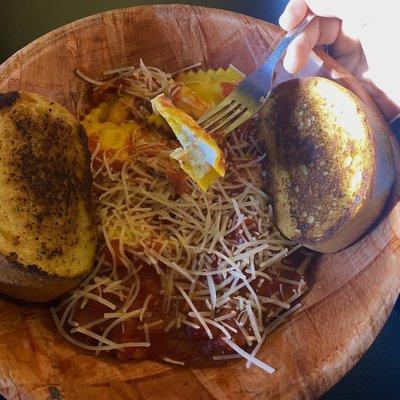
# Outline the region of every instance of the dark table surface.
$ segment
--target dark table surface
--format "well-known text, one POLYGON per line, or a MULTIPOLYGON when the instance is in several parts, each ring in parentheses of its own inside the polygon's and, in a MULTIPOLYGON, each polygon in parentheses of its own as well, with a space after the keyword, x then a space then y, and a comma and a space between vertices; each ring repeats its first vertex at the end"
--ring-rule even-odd
MULTIPOLYGON (((46 32, 79 18, 109 9, 145 4, 176 3, 194 4, 227 9, 246 14, 275 23, 276 23, 288 0, 220 0, 174 1, 117 0, 0 0, 0 63, 23 46, 46 32)), ((389 319, 373 345, 351 371, 327 393, 323 396, 321 400, 400 400, 400 302, 399 300, 389 319)))

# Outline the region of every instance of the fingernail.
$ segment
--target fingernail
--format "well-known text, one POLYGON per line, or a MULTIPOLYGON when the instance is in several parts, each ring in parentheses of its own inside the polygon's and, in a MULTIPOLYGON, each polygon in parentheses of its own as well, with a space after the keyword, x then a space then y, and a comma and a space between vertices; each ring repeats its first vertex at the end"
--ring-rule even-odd
POLYGON ((285 12, 282 14, 281 15, 279 19, 279 25, 285 30, 287 30, 287 17, 285 12))
POLYGON ((290 56, 285 55, 283 62, 284 69, 289 73, 292 74, 295 72, 293 66, 294 68, 293 61, 290 56))
POLYGON ((290 73, 290 74, 294 74, 298 72, 299 65, 298 64, 298 55, 295 47, 292 42, 289 46, 287 50, 283 61, 283 65, 286 71, 290 73))

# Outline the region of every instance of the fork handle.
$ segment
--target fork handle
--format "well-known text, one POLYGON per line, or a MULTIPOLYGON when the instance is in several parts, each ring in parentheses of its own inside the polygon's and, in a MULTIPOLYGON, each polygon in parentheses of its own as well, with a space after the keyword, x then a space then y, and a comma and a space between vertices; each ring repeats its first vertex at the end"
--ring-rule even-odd
POLYGON ((300 24, 293 29, 287 32, 286 34, 275 49, 268 58, 268 62, 274 65, 274 68, 287 48, 290 44, 309 24, 316 16, 310 12, 302 21, 300 24))
POLYGON ((399 114, 391 121, 390 122, 390 126, 398 141, 400 142, 400 114, 399 114))
POLYGON ((287 32, 278 45, 261 65, 243 81, 239 84, 239 88, 243 88, 245 91, 247 85, 251 85, 253 93, 261 103, 268 95, 272 87, 272 81, 275 68, 278 62, 290 44, 309 24, 315 17, 313 13, 308 13, 301 23, 293 29, 287 32), (256 93, 254 93, 254 88, 257 88, 256 93))

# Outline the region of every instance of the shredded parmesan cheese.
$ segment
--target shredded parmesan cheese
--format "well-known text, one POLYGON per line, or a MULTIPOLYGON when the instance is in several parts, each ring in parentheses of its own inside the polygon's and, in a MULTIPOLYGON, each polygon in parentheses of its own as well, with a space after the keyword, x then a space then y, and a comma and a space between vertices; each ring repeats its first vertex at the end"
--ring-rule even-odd
POLYGON ((250 354, 246 352, 241 348, 229 339, 223 339, 232 349, 244 358, 260 368, 267 372, 271 374, 275 372, 275 369, 263 362, 254 357, 250 354))
POLYGON ((168 363, 175 365, 177 365, 184 366, 185 364, 185 363, 180 361, 171 359, 172 358, 164 357, 163 360, 168 363))
MULTIPOLYGON (((236 131, 231 134, 224 150, 228 165, 225 177, 220 179, 206 192, 202 192, 192 181, 184 180, 185 192, 177 195, 173 178, 179 170, 178 164, 169 158, 171 147, 169 139, 148 134, 132 136, 131 158, 117 166, 115 161, 121 149, 111 152, 102 151, 98 142, 92 156, 96 196, 96 208, 102 242, 93 271, 68 297, 51 311, 59 332, 74 345, 97 352, 152 346, 152 329, 159 330, 168 335, 182 329, 193 329, 208 336, 209 340, 223 340, 225 344, 222 354, 212 356, 214 360, 226 360, 244 356, 248 367, 253 364, 270 373, 275 370, 255 357, 268 334, 301 306, 292 304, 304 293, 306 286, 303 276, 312 255, 306 255, 298 270, 293 267, 284 265, 283 259, 300 247, 281 235, 274 223, 271 202, 263 187, 264 160, 265 154, 257 136, 252 132, 236 131), (128 332, 129 323, 135 325, 144 339, 117 343, 113 340, 115 331, 128 332), (86 310, 93 303, 105 310, 100 316, 79 325, 75 314, 86 310), (143 271, 151 270, 157 280, 157 291, 143 294, 143 271), (247 345, 243 348, 237 345, 235 338, 243 336, 247 345), (160 304, 159 313, 152 317, 155 304, 160 304), (223 354, 230 350, 237 354, 223 354), (97 328, 104 325, 100 333, 97 328), (88 342, 79 339, 84 336, 88 342)), ((77 74, 94 85, 106 85, 132 97, 133 116, 137 119, 146 120, 149 111, 144 104, 166 89, 172 76, 185 70, 167 74, 154 67, 148 67, 141 61, 138 67, 129 66, 106 71, 102 81, 91 79, 78 69, 77 74)), ((164 356, 163 361, 177 365, 185 365, 180 361, 164 356)))

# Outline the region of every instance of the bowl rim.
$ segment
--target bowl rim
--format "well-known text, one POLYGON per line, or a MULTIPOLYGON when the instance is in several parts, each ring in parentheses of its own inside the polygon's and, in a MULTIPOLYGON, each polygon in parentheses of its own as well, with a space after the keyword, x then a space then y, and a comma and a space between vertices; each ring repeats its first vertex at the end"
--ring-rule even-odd
MULTIPOLYGON (((0 66, 0 77, 2 77, 7 70, 17 63, 20 56, 29 57, 38 47, 42 47, 45 42, 51 43, 63 36, 68 32, 74 31, 81 28, 82 26, 97 22, 101 18, 106 15, 111 15, 117 13, 134 11, 139 13, 141 9, 167 10, 170 9, 176 10, 178 9, 195 11, 198 10, 206 10, 211 11, 214 15, 224 17, 232 16, 236 19, 239 15, 241 19, 245 18, 249 21, 259 21, 265 25, 274 25, 264 21, 250 16, 227 10, 201 6, 178 4, 164 4, 160 5, 148 5, 124 7, 93 14, 70 22, 60 27, 54 29, 37 38, 26 45, 5 60, 0 66)), ((364 351, 369 345, 370 341, 370 337, 365 337, 362 343, 357 346, 364 351)), ((321 385, 316 384, 313 380, 312 388, 313 393, 321 394, 321 385)), ((344 74, 347 72, 342 67, 336 68, 339 64, 335 61, 333 64, 335 69, 344 74)), ((301 391, 305 397, 310 396, 310 392, 302 386, 301 391)), ((339 378, 336 371, 333 375, 338 379, 345 374, 341 372, 339 378)), ((323 371, 320 370, 319 379, 323 378, 323 371)), ((332 377, 329 381, 329 386, 333 386, 332 377)), ((356 360, 348 360, 353 366, 356 360)), ((295 321, 292 320, 286 325, 288 326, 295 321)), ((339 370, 343 367, 335 365, 339 370)), ((350 368, 347 364, 346 371, 350 368)), ((375 334, 376 337, 380 329, 375 334)), ((51 332, 53 335, 58 333, 51 332)), ((348 73, 346 78, 350 75, 348 73)), ((391 299, 385 299, 388 301, 391 299)))
POLYGON ((63 25, 53 29, 41 35, 29 42, 11 55, 0 64, 0 71, 8 66, 8 64, 20 55, 25 53, 29 53, 42 43, 49 39, 53 41, 64 35, 65 31, 70 31, 72 26, 74 30, 78 29, 83 25, 93 22, 99 18, 117 13, 133 11, 138 12, 142 9, 166 10, 171 9, 203 10, 208 10, 215 15, 219 15, 226 18, 229 15, 242 18, 247 18, 250 20, 255 20, 268 25, 275 25, 269 22, 256 17, 251 16, 237 12, 220 8, 203 6, 201 5, 192 5, 180 3, 169 3, 167 4, 161 4, 139 5, 122 7, 95 13, 69 22, 63 25))

